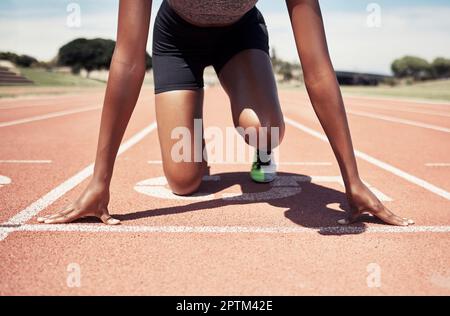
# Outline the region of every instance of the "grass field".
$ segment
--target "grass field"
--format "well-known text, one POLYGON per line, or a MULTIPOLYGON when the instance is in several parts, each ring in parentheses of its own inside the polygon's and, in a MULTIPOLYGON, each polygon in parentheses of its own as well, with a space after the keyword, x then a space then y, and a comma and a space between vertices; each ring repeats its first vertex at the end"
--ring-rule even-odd
MULTIPOLYGON (((105 83, 100 81, 84 78, 85 77, 70 74, 50 72, 44 69, 20 68, 22 74, 36 83, 32 86, 0 87, 0 98, 13 97, 24 95, 55 94, 73 93, 79 91, 100 89, 104 89, 105 83)), ((450 101, 450 80, 440 80, 408 85, 404 85, 392 87, 388 86, 369 87, 357 86, 342 86, 343 95, 373 96, 380 97, 390 97, 399 98, 444 101, 450 101)), ((293 90, 305 90, 303 85, 292 83, 278 83, 279 90, 293 90)), ((152 81, 146 80, 145 85, 153 84, 152 81)))
POLYGON ((87 87, 104 86, 104 83, 99 81, 85 78, 84 77, 71 74, 51 72, 44 69, 36 68, 21 68, 20 71, 24 76, 31 80, 35 82, 35 85, 40 86, 62 86, 66 87, 68 86, 87 87))
POLYGON ((100 89, 104 90, 105 83, 100 81, 88 79, 80 76, 70 74, 51 72, 44 69, 34 68, 20 68, 20 73, 29 79, 33 80, 34 84, 32 85, 16 86, 0 86, 0 98, 8 98, 21 96, 44 95, 54 95, 71 93, 88 92, 100 89))

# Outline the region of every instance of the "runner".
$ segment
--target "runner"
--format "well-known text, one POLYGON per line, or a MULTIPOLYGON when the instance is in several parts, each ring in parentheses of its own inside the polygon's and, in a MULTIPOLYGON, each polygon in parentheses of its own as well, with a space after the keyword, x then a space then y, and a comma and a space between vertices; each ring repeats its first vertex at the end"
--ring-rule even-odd
MULTIPOLYGON (((192 137, 191 161, 175 162, 171 156, 171 150, 176 141, 171 138, 172 131, 179 126, 187 127, 194 136, 194 119, 202 119, 203 95, 203 71, 206 66, 213 65, 222 86, 230 98, 233 120, 236 127, 253 128, 259 132, 255 143, 245 140, 257 148, 250 175, 253 180, 259 182, 269 182, 276 177, 275 164, 272 158, 272 150, 283 140, 284 124, 270 59, 268 34, 264 18, 255 5, 258 0, 236 1, 232 0, 212 1, 164 0, 157 15, 153 31, 153 61, 158 129, 164 172, 172 191, 179 195, 189 195, 196 192, 206 171, 206 160, 195 161, 196 143, 192 137), (278 138, 272 135, 273 128, 278 131, 278 138)), ((145 73, 145 56, 152 4, 151 0, 121 1, 119 7, 119 22, 116 48, 112 60, 102 115, 94 173, 92 179, 79 198, 64 209, 53 215, 37 218, 40 223, 67 223, 86 216, 96 216, 106 224, 115 225, 121 221, 111 217, 108 210, 109 188, 116 156, 125 130, 137 101, 145 73)), ((407 226, 413 224, 412 220, 396 216, 383 205, 361 180, 357 167, 343 101, 328 51, 320 8, 318 0, 286 0, 287 6, 308 92, 315 111, 330 142, 341 171, 350 208, 347 218, 340 220, 341 224, 354 223, 363 212, 372 214, 389 224, 407 226)))

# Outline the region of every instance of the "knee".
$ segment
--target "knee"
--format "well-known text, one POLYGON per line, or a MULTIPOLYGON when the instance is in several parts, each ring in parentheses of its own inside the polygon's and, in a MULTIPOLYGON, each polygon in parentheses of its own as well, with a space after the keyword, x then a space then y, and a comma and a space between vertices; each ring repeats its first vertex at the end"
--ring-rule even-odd
MULTIPOLYGON (((273 147, 275 147, 282 142, 285 132, 285 124, 283 116, 280 110, 279 113, 268 114, 267 117, 262 116, 258 116, 254 110, 250 109, 246 109, 242 111, 236 124, 236 128, 241 128, 246 136, 246 140, 248 135, 252 131, 256 132, 256 138, 263 134, 267 137, 267 140, 271 142, 273 147)), ((273 108, 278 108, 278 106, 274 106, 273 108)))
POLYGON ((165 175, 168 182, 170 188, 174 194, 184 196, 193 194, 197 191, 201 183, 204 172, 204 167, 196 167, 192 168, 186 167, 182 167, 180 168, 173 168, 165 169, 165 175))

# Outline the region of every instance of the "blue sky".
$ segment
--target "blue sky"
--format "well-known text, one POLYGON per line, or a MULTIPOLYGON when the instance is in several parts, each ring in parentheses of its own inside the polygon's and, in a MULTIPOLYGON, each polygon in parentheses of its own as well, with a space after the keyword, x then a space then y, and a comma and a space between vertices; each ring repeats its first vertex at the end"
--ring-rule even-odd
MULTIPOLYGON (((438 56, 450 57, 450 0, 380 0, 376 1, 356 0, 320 0, 322 8, 331 56, 336 69, 341 70, 366 71, 389 74, 391 60, 407 54, 417 55, 430 60, 438 56), (374 1, 380 8, 380 27, 368 27, 367 18, 371 13, 367 11, 367 6, 374 1)), ((58 48, 75 37, 94 37, 115 38, 116 30, 118 0, 1 0, 0 5, 0 51, 6 50, 33 55, 43 60, 49 60, 56 55, 58 48), (66 8, 69 3, 78 3, 81 9, 81 28, 69 28, 66 23, 67 15, 66 8)), ((295 46, 285 5, 283 0, 259 0, 258 7, 264 14, 269 30, 271 44, 282 58, 292 61, 298 61, 295 46)), ((153 7, 153 19, 161 0, 155 0, 153 7)), ((148 48, 150 53, 151 35, 148 48)))

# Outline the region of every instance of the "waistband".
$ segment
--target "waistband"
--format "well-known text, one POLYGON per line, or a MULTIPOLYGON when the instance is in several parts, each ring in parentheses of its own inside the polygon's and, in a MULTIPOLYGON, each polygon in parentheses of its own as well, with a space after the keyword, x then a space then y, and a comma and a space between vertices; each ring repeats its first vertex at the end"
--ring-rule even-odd
POLYGON ((240 19, 233 23, 229 25, 221 26, 201 26, 193 24, 186 20, 175 11, 170 5, 167 0, 163 0, 163 1, 157 15, 163 14, 167 14, 177 22, 183 25, 183 26, 195 29, 208 30, 226 30, 234 28, 242 24, 254 15, 258 13, 259 11, 256 6, 255 6, 243 15, 240 19))

